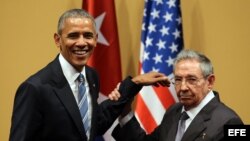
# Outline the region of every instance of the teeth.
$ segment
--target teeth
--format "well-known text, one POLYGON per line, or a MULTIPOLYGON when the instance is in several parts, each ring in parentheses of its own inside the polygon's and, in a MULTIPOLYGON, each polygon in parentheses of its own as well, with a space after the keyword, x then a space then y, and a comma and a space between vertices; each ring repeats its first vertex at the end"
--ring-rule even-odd
POLYGON ((75 51, 76 54, 81 54, 79 55, 84 54, 86 53, 86 51, 80 50, 79 51, 75 51))

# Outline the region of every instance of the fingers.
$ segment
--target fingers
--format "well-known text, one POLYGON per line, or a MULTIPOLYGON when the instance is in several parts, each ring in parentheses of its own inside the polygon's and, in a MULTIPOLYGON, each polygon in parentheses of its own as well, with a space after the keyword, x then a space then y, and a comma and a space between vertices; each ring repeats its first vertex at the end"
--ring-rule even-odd
POLYGON ((156 79, 152 81, 155 83, 153 85, 158 87, 159 86, 164 86, 165 88, 165 86, 169 87, 171 83, 170 82, 170 81, 166 75, 162 73, 156 72, 149 72, 148 74, 152 75, 153 79, 154 78, 156 79))
POLYGON ((119 82, 116 87, 117 89, 118 90, 119 90, 120 84, 120 82, 119 82))
POLYGON ((110 100, 117 101, 118 101, 121 96, 117 88, 115 88, 108 96, 110 100))
POLYGON ((119 90, 120 84, 120 82, 119 82, 116 87, 108 96, 109 99, 114 101, 118 101, 118 100, 121 96, 121 95, 118 90, 119 90))
POLYGON ((153 86, 157 87, 161 86, 157 83, 152 84, 153 86))
POLYGON ((153 86, 157 87, 161 86, 166 87, 170 87, 170 85, 169 81, 159 81, 151 85, 155 85, 153 86))
POLYGON ((164 86, 165 88, 165 86, 169 87, 171 83, 167 77, 166 76, 162 76, 164 77, 158 78, 160 79, 156 82, 160 84, 158 85, 164 86))
POLYGON ((143 85, 145 86, 149 85, 162 86, 170 86, 170 82, 168 78, 165 74, 157 72, 151 72, 143 74, 137 76, 132 79, 132 81, 133 81, 137 84, 143 85))

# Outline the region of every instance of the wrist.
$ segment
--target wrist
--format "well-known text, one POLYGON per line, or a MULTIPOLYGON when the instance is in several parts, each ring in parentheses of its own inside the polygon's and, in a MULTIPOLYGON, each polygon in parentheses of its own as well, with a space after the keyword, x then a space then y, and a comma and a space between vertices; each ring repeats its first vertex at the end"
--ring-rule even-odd
POLYGON ((140 78, 136 77, 133 77, 132 79, 132 83, 133 82, 138 85, 142 84, 141 83, 141 82, 140 78))

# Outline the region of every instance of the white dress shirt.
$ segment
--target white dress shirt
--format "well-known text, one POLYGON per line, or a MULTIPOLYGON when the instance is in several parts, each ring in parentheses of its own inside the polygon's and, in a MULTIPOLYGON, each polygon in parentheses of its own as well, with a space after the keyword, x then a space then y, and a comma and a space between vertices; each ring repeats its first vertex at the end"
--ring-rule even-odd
MULTIPOLYGON (((86 75, 85 66, 82 71, 83 72, 78 72, 60 53, 59 57, 59 61, 61 65, 63 73, 67 80, 70 86, 76 101, 77 105, 79 104, 78 97, 78 89, 79 81, 77 79, 80 73, 82 73, 84 75, 86 91, 87 95, 88 107, 88 113, 89 123, 91 123, 92 111, 92 102, 89 89, 89 85, 87 79, 86 80, 86 75)), ((89 139, 90 134, 89 132, 86 133, 88 138, 89 139)), ((91 129, 91 124, 90 125, 89 125, 91 129)))

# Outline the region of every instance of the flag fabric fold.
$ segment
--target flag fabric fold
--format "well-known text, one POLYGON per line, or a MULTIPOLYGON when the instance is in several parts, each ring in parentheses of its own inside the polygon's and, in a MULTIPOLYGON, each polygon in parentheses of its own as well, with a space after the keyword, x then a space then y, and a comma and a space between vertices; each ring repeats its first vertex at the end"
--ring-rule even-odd
POLYGON ((88 65, 89 65, 95 68, 98 72, 100 76, 101 89, 100 89, 102 94, 106 95, 110 93, 116 86, 117 83, 120 82, 122 77, 121 72, 120 55, 119 44, 119 40, 117 28, 115 9, 114 4, 114 0, 107 0, 103 1, 99 0, 83 0, 83 6, 81 7, 87 11, 95 18, 97 31, 98 33, 98 41, 97 46, 89 61, 88 60, 88 65))
MULTIPOLYGON (((119 43, 119 39, 116 20, 116 14, 115 9, 114 0, 83 0, 82 7, 86 11, 95 18, 96 27, 98 34, 97 46, 94 51, 88 62, 88 64, 96 69, 100 77, 100 93, 98 101, 99 103, 106 99, 108 94, 116 87, 117 83, 121 81, 122 77, 121 71, 120 54, 119 43)), ((104 140, 109 141, 115 140, 111 137, 110 133, 113 127, 104 135, 104 139, 104 140)), ((103 137, 98 137, 96 140, 100 141, 103 140, 103 137)))
MULTIPOLYGON (((182 28, 182 24, 180 6, 180 0, 145 0, 145 4, 144 8, 142 28, 141 35, 141 46, 139 66, 140 72, 141 74, 152 71, 160 72, 166 74, 169 78, 173 77, 172 70, 173 72, 173 63, 176 56, 180 51, 183 47, 182 28)), ((167 88, 163 87, 159 87, 147 86, 142 89, 137 97, 135 112, 136 117, 140 123, 147 133, 151 133, 157 125, 159 125, 162 119, 165 112, 170 105, 178 101, 173 86, 167 88)))

